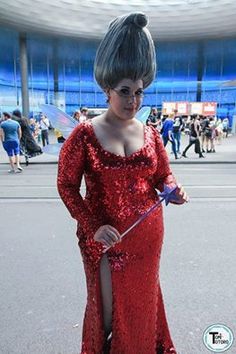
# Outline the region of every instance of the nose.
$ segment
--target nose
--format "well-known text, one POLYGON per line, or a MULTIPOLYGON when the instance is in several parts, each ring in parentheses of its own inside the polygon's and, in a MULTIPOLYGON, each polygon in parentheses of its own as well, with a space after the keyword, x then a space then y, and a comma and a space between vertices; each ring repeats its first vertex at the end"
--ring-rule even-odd
POLYGON ((136 103, 137 99, 135 95, 130 95, 129 98, 129 103, 133 103, 135 101, 136 103))

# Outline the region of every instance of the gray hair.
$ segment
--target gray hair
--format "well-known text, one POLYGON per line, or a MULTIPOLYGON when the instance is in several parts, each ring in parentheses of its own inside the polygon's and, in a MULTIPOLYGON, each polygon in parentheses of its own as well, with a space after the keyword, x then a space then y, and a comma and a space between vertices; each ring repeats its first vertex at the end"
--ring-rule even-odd
POLYGON ((98 48, 96 55, 94 66, 94 75, 97 82, 102 89, 113 88, 124 78, 130 79, 134 81, 142 79, 144 88, 150 85, 155 76, 156 70, 156 57, 154 44, 150 32, 146 27, 148 20, 145 14, 141 13, 131 13, 131 14, 120 16, 113 20, 110 24, 108 30, 98 48))

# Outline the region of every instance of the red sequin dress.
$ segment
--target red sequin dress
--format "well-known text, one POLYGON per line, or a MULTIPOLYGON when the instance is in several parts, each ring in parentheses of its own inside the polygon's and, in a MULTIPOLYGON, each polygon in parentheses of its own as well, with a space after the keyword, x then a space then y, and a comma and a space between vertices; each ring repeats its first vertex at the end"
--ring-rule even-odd
MULTIPOLYGON (((58 189, 62 199, 71 214, 78 222, 78 229, 77 234, 85 268, 88 295, 83 328, 83 336, 81 354, 103 354, 104 343, 103 318, 99 267, 103 248, 102 244, 93 240, 94 233, 102 225, 108 224, 118 229, 120 233, 124 231, 158 200, 156 189, 163 190, 163 184, 175 184, 170 168, 167 156, 158 132, 153 127, 145 127, 145 142, 142 148, 127 157, 123 157, 104 150, 95 135, 91 120, 77 126, 64 144, 60 154, 58 172, 58 189), (84 174, 86 185, 86 195, 84 200, 80 193, 81 178, 84 174)), ((137 226, 118 244, 107 252, 112 276, 113 311, 112 318, 112 339, 109 354, 176 354, 170 335, 166 319, 159 278, 159 269, 161 252, 163 240, 163 221, 162 208, 161 206, 137 226)))

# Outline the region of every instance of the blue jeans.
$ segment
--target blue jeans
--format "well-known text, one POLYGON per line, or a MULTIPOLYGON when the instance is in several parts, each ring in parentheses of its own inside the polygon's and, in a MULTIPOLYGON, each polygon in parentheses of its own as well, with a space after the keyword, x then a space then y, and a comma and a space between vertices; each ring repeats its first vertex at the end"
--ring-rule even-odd
POLYGON ((178 132, 173 132, 173 137, 177 146, 177 152, 180 153, 180 143, 181 137, 181 133, 180 131, 178 132))
POLYGON ((176 145, 173 135, 171 135, 171 141, 169 138, 169 136, 162 136, 163 140, 164 146, 166 146, 169 140, 171 142, 172 146, 172 149, 174 153, 176 160, 177 158, 176 145))

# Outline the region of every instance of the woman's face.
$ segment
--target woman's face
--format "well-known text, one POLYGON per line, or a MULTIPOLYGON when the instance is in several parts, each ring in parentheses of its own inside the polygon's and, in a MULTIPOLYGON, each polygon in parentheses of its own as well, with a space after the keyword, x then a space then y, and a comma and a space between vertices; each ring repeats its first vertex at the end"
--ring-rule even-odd
POLYGON ((116 87, 107 91, 110 107, 116 116, 124 120, 132 119, 138 111, 143 99, 143 84, 142 80, 133 81, 130 79, 123 79, 118 83, 116 87))

